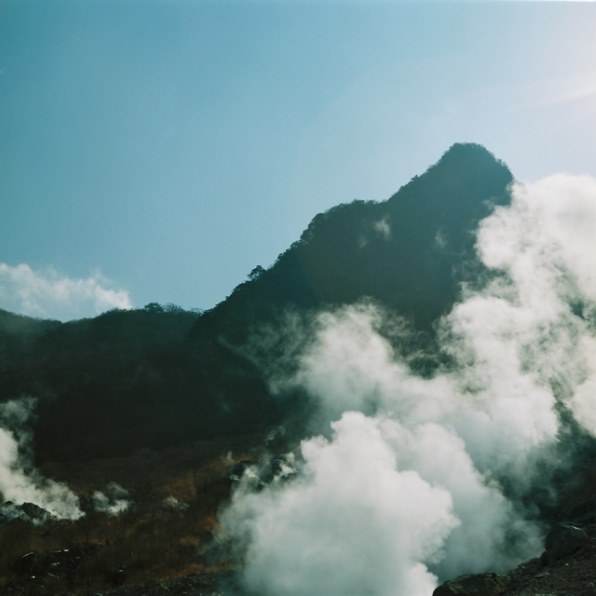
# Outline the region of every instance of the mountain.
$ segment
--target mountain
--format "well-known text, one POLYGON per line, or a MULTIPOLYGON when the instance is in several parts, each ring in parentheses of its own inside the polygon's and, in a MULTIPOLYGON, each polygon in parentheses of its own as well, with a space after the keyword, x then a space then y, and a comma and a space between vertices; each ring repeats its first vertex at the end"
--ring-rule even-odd
POLYGON ((302 235, 269 269, 256 269, 250 279, 238 285, 228 298, 202 315, 153 304, 136 311, 111 311, 98 317, 61 324, 0 313, 0 348, 3 352, 0 401, 29 394, 39 398, 35 428, 38 461, 123 455, 141 447, 163 447, 193 439, 262 430, 288 415, 291 399, 282 404, 271 397, 263 371, 239 349, 263 325, 275 325, 280 315, 289 309, 305 313, 331 305, 349 304, 368 298, 409 319, 425 345, 432 343, 435 322, 452 307, 463 281, 478 277, 479 264, 474 251, 474 228, 497 205, 507 204, 512 176, 508 168, 480 145, 455 144, 423 175, 415 178, 384 202, 355 201, 316 215, 302 235))
MULTIPOLYGON (((44 321, 0 311, 0 437, 21 459, 7 463, 23 487, 28 477, 55 496, 62 490, 41 477, 65 483, 78 496, 83 519, 58 521, 38 503, 5 503, 0 510, 0 587, 6 594, 80 593, 157 594, 188 590, 221 591, 222 581, 234 587, 235 552, 221 552, 212 534, 219 525, 218 514, 246 469, 258 462, 258 492, 279 473, 285 463, 279 458, 302 437, 314 406, 306 392, 289 386, 281 399, 271 387, 272 367, 292 366, 283 357, 293 349, 290 329, 323 310, 371 302, 407 327, 407 335, 380 329, 420 379, 432 379, 433 371, 449 369, 449 355, 438 349, 439 321, 461 299, 462 287, 481 285, 492 276, 476 255, 476 232, 480 221, 511 200, 512 175, 507 166, 478 144, 455 144, 423 174, 416 177, 385 201, 352 201, 315 216, 303 234, 269 268, 257 267, 226 299, 207 312, 189 312, 173 305, 147 304, 143 309, 110 311, 95 318, 69 322, 44 321)), ((568 421, 558 439, 563 448, 552 452, 553 462, 565 453, 580 454, 559 475, 544 473, 565 487, 556 501, 546 485, 543 490, 502 486, 503 491, 521 495, 522 506, 547 524, 593 501, 593 473, 588 465, 595 446, 568 421)), ((525 584, 545 586, 545 574, 563 574, 567 559, 547 556, 548 570, 539 559, 505 576, 483 575, 444 585, 437 594, 479 585, 522 591, 525 584)), ((588 569, 596 529, 590 526, 586 538, 564 528, 578 543, 578 569, 588 569)), ((594 506, 587 512, 596 520, 594 506)), ((487 483, 495 489, 498 478, 487 483)))
POLYGON ((338 206, 315 216, 299 240, 280 256, 271 268, 261 271, 251 280, 239 285, 229 297, 203 316, 195 325, 195 337, 204 333, 223 334, 232 339, 244 339, 252 324, 269 319, 273 310, 290 306, 302 309, 352 303, 366 296, 411 319, 419 330, 430 332, 438 317, 449 309, 458 293, 461 282, 468 278, 466 267, 478 265, 474 252, 475 232, 478 222, 489 214, 494 207, 510 202, 508 188, 514 179, 508 168, 483 147, 475 144, 455 144, 423 175, 415 178, 384 202, 358 201, 338 206))

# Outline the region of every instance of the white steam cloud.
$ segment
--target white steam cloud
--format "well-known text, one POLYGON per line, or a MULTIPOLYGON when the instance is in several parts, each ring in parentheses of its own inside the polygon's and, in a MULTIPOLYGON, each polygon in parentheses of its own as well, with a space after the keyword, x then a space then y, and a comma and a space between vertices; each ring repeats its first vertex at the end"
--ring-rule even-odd
POLYGON ((32 467, 30 452, 31 433, 26 425, 35 405, 34 398, 22 398, 0 404, 0 496, 4 501, 8 501, 15 505, 30 503, 39 507, 57 518, 75 520, 82 516, 77 496, 63 484, 42 477, 39 472, 32 467))
POLYGON ((94 511, 102 513, 111 516, 117 516, 131 508, 132 502, 129 498, 129 494, 127 490, 117 483, 113 482, 106 487, 105 492, 97 490, 92 495, 92 500, 94 511))
POLYGON ((378 235, 385 239, 389 238, 391 234, 391 229, 390 225, 386 219, 377 220, 373 225, 374 230, 378 233, 378 235))
POLYGON ((27 264, 12 266, 0 262, 0 307, 6 310, 29 316, 62 320, 69 320, 97 315, 113 308, 129 309, 133 306, 127 291, 112 289, 111 282, 100 274, 81 279, 73 279, 59 273, 52 268, 36 272, 27 264))
POLYGON ((237 493, 232 508, 224 519, 224 526, 245 532, 252 544, 247 556, 246 581, 258 594, 335 595, 362 595, 371 593, 371 577, 375 578, 378 594, 413 594, 432 589, 434 578, 420 562, 436 555, 451 529, 459 523, 453 515, 451 497, 445 489, 429 484, 414 470, 399 472, 395 453, 386 440, 379 422, 352 411, 333 424, 334 435, 331 441, 320 438, 303 441, 301 448, 304 464, 303 473, 298 481, 259 493, 237 493))
POLYGON ((241 482, 230 506, 222 513, 222 533, 244 545, 246 587, 261 595, 392 596, 396 594, 429 595, 440 579, 491 569, 503 570, 541 551, 541 530, 516 496, 524 495, 538 478, 538 464, 554 460, 560 425, 555 406, 569 410, 588 432, 596 433, 596 179, 558 175, 530 184, 513 186, 511 206, 499 208, 479 226, 478 256, 495 274, 481 289, 463 288, 463 300, 441 321, 440 340, 453 364, 427 379, 416 375, 385 337, 388 324, 394 338, 400 327, 369 303, 320 314, 307 335, 292 379, 276 380, 276 388, 289 383, 303 388, 320 402, 320 415, 332 429, 331 435, 302 441, 297 475, 283 481, 275 481, 259 492, 250 491, 247 482, 241 482))

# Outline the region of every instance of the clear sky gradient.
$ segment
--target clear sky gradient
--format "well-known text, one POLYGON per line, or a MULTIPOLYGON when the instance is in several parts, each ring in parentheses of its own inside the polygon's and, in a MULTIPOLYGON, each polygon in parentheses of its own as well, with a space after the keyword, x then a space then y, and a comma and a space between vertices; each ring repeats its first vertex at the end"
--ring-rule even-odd
POLYGON ((0 307, 65 319, 92 313, 105 306, 172 302, 187 307, 209 308, 230 293, 256 265, 269 266, 319 212, 354 198, 384 199, 433 162, 455 141, 478 141, 509 164, 517 178, 532 180, 557 171, 596 174, 596 5, 590 3, 520 2, 227 2, 112 0, 44 1, 0 0, 0 264, 0 307), (67 282, 100 286, 125 299, 69 311, 67 282), (65 309, 24 308, 23 284, 36 284, 37 300, 42 302, 46 283, 65 309))

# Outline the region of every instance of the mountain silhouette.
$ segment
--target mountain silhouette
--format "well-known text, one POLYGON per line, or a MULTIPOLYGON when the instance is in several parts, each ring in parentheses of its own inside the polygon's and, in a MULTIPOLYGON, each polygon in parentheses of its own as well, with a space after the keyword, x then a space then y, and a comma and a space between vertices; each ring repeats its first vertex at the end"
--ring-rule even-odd
MULTIPOLYGON (((297 441, 329 432, 329 419, 317 427, 318 402, 302 388, 273 386, 277 373, 287 380, 309 340, 317 314, 354 304, 372 303, 384 313, 382 328, 374 330, 391 343, 419 383, 457 370, 448 350, 441 349, 441 318, 462 299, 464 288, 483 288, 495 273, 486 269, 475 252, 478 224, 496 208, 510 203, 513 178, 507 166, 478 144, 454 144, 439 161, 383 202, 356 200, 316 215, 302 234, 268 269, 257 265, 226 299, 206 312, 186 311, 174 305, 152 303, 136 310, 112 310, 94 318, 68 322, 41 320, 0 310, 0 435, 4 456, 0 508, 0 587, 6 594, 89 593, 124 594, 198 591, 243 594, 238 574, 243 558, 221 543, 222 509, 244 491, 244 479, 252 482, 251 498, 272 486, 300 486, 305 479, 299 467, 283 475, 284 453, 298 453, 297 441), (78 513, 59 521, 39 498, 38 489, 55 497, 69 490, 78 513)), ((562 401, 556 406, 561 425, 551 452, 537 462, 541 473, 527 483, 482 473, 479 478, 515 500, 528 516, 552 527, 545 541, 545 554, 503 575, 492 573, 466 575, 446 582, 434 593, 519 593, 561 586, 560 593, 578 593, 593 582, 595 526, 594 467, 595 440, 584 432, 562 401)), ((491 502, 483 497, 480 521, 491 518, 491 502)), ((454 469, 448 472, 466 489, 467 480, 454 469)), ((347 460, 337 473, 352 472, 352 462, 347 460)), ((523 538, 515 529, 511 544, 523 538)), ((443 469, 445 453, 435 461, 443 469)), ((499 561, 484 561, 487 570, 499 561)))
POLYGON ((462 283, 477 279, 482 268, 474 252, 476 227, 497 206, 510 202, 511 171, 483 147, 475 144, 455 144, 425 173, 414 178, 386 201, 355 201, 316 215, 301 236, 267 269, 258 266, 222 303, 201 314, 153 304, 134 311, 112 311, 95 318, 65 323, 40 321, 0 311, 0 401, 31 394, 39 399, 34 429, 38 461, 66 461, 128 454, 142 447, 160 448, 184 441, 265 430, 300 408, 300 399, 281 401, 271 396, 264 370, 240 349, 262 325, 275 326, 287 310, 303 313, 369 299, 409 320, 424 345, 432 345, 437 321, 456 301, 462 283))
POLYGON ((480 220, 487 216, 496 205, 508 204, 510 197, 508 188, 513 179, 510 170, 482 146, 474 144, 455 144, 422 176, 416 177, 384 202, 360 201, 340 205, 315 216, 299 240, 280 256, 270 269, 261 271, 256 278, 239 285, 230 296, 196 322, 196 335, 208 330, 241 339, 252 323, 268 318, 271 309, 290 305, 300 308, 318 308, 329 305, 347 304, 368 297, 411 319, 421 329, 429 331, 440 315, 450 308, 459 291, 459 285, 467 277, 466 266, 479 267, 474 251, 475 230, 480 220))

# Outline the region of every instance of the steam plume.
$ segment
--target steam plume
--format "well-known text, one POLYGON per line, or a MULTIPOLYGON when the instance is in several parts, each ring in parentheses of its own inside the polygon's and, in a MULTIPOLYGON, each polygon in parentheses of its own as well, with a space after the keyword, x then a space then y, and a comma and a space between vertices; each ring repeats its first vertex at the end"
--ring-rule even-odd
POLYGON ((10 501, 14 504, 19 505, 28 502, 38 506, 60 519, 79 519, 83 514, 79 508, 78 498, 65 485, 43 477, 33 468, 30 455, 31 432, 26 426, 35 404, 34 398, 22 398, 0 404, 0 494, 4 501, 10 501))
POLYGON ((429 595, 439 579, 490 568, 502 570, 540 552, 541 530, 519 497, 532 490, 540 462, 554 463, 561 425, 556 408, 567 409, 588 432, 596 433, 596 268, 596 180, 559 174, 532 184, 513 186, 511 206, 499 208, 479 226, 477 245, 479 257, 494 274, 483 285, 474 280, 462 290, 462 299, 440 323, 441 348, 453 362, 429 379, 417 375, 387 338, 396 328, 383 311, 368 303, 320 313, 297 344, 301 345, 291 377, 275 381, 275 387, 298 385, 318 400, 320 416, 331 433, 301 441, 298 474, 284 482, 274 482, 262 492, 252 492, 241 482, 230 507, 222 514, 222 530, 245 546, 245 586, 261 595, 429 595))
POLYGON ((106 492, 97 490, 93 493, 92 497, 93 507, 95 511, 104 513, 110 516, 117 516, 126 511, 131 507, 132 503, 129 499, 129 494, 127 490, 115 482, 111 482, 106 488, 106 492))

